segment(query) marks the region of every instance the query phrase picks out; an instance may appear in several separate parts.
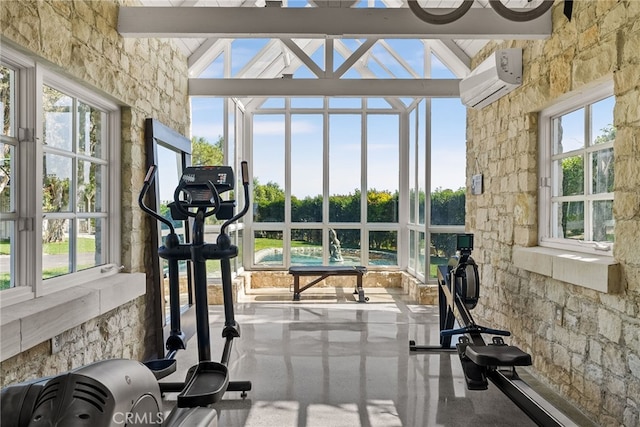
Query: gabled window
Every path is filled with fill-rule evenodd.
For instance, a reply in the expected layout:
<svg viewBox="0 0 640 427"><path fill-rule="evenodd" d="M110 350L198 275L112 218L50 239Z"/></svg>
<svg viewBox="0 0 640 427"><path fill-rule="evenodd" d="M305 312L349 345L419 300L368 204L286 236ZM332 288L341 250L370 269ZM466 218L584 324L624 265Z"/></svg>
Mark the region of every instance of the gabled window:
<svg viewBox="0 0 640 427"><path fill-rule="evenodd" d="M540 116L540 208L540 245L581 251L612 254L614 235L613 201L614 197L614 147L616 131L613 121L613 111L615 103L612 83L607 83L566 100L542 112Z"/></svg>

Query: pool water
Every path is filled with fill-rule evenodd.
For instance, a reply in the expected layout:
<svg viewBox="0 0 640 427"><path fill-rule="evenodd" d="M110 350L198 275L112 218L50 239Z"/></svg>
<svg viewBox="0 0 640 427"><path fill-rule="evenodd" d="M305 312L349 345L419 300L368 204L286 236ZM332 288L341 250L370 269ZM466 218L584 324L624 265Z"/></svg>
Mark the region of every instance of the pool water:
<svg viewBox="0 0 640 427"><path fill-rule="evenodd" d="M262 256L256 252L255 261L256 265L278 266L283 265L283 257L281 252L274 252L270 251ZM323 265L323 260L321 254L315 255L294 254L291 255L291 265ZM375 259L369 258L369 265L380 266L388 265L393 266L397 265L397 259L395 255L387 254L375 254L378 255ZM330 262L330 265L362 265L360 257L347 255L343 254L343 261L339 262Z"/></svg>

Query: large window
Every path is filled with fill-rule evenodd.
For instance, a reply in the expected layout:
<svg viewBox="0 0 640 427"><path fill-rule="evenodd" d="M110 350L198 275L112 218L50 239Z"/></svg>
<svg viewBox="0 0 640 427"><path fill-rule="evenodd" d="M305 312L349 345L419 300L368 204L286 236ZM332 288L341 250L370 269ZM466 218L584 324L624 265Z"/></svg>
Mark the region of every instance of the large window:
<svg viewBox="0 0 640 427"><path fill-rule="evenodd" d="M195 165L227 165L233 168L236 180L235 190L223 194L222 198L236 199L236 213L244 206L240 162L246 159L243 153L244 125L244 107L233 99L227 98L191 97L192 126L191 131L192 157L191 162ZM262 147L268 152L270 144L283 145L282 139L278 141L273 139L273 132L282 134L282 130L269 129L270 118L266 117L260 128L264 138ZM217 220L214 216L206 219L206 231L205 242L214 242L224 220ZM231 225L228 231L234 243L242 251L243 222L251 213ZM220 280L221 276L220 263L210 259L207 263L207 279ZM232 273L239 273L243 268L241 253L240 254L231 261ZM222 68L218 61L214 61L210 70L210 77L221 77ZM252 207L256 208L253 215L272 214L257 210L258 205L253 202ZM282 210L275 215L282 215ZM276 181L283 180L277 177Z"/></svg>
<svg viewBox="0 0 640 427"><path fill-rule="evenodd" d="M400 163L400 117L403 111L394 110L384 99L365 103L362 99L336 98L317 99L311 98L302 103L295 99L267 99L253 114L252 166L253 170L253 253L252 265L257 267L280 268L293 265L334 264L345 265L368 265L376 267L396 267L400 265L399 249Z"/></svg>
<svg viewBox="0 0 640 427"><path fill-rule="evenodd" d="M361 222L361 180L362 114L330 114L329 120L329 222Z"/></svg>
<svg viewBox="0 0 640 427"><path fill-rule="evenodd" d="M119 111L116 105L73 83L7 50L3 52L0 74L0 116L2 120L0 149L0 289L13 289L8 293L3 293L3 304L15 300L10 295L27 295L32 292L36 295L96 277L103 273L117 271L112 264L118 261L119 220L118 189L116 172L119 153L118 133Z"/></svg>
<svg viewBox="0 0 640 427"><path fill-rule="evenodd" d="M408 270L423 280L427 280L436 278L438 265L447 264L449 257L455 254L455 234L465 232L466 156L466 109L458 99L422 99L409 114L409 164L408 245Z"/></svg>
<svg viewBox="0 0 640 427"><path fill-rule="evenodd" d="M540 203L541 207L540 244L574 249L580 251L596 251L612 253L614 234L613 202L614 198L614 146L616 131L613 121L615 99L612 95L612 84L608 83L587 93L541 112L541 180Z"/></svg>

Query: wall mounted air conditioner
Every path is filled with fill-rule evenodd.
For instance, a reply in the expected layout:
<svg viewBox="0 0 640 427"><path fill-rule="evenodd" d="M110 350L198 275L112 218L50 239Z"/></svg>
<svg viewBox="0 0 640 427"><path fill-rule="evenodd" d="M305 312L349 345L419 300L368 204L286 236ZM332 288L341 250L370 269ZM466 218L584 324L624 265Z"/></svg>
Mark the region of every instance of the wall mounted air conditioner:
<svg viewBox="0 0 640 427"><path fill-rule="evenodd" d="M467 106L472 108L479 109L497 100L510 92L522 84L522 49L515 48L513 49L504 49L498 50L480 64L466 77L460 81L460 95L462 103Z"/></svg>

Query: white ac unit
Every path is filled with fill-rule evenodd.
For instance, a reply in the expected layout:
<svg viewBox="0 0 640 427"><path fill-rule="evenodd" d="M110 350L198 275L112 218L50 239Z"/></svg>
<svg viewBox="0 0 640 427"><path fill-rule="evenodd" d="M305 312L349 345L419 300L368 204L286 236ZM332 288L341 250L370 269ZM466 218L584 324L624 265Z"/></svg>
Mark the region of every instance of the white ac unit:
<svg viewBox="0 0 640 427"><path fill-rule="evenodd" d="M460 95L462 103L467 106L472 108L479 109L497 100L510 92L522 84L522 49L516 48L498 50L480 64L466 77L460 81Z"/></svg>

